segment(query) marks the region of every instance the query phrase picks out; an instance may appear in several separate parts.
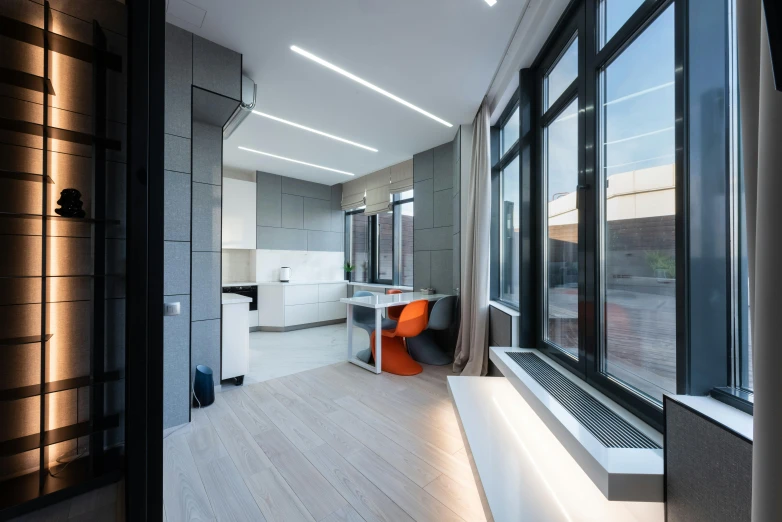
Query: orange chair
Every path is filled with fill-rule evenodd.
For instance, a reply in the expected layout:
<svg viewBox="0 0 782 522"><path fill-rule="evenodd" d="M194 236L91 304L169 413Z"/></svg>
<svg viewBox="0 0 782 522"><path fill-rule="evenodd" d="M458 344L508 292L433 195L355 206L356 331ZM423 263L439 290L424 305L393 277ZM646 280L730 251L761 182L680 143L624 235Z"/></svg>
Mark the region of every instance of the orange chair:
<svg viewBox="0 0 782 522"><path fill-rule="evenodd" d="M402 311L404 310L405 306L397 306L395 307L389 307L387 311L387 318L396 321L398 321ZM401 294L403 290L397 289L392 289L387 289L386 294Z"/></svg>
<svg viewBox="0 0 782 522"><path fill-rule="evenodd" d="M383 330L381 334L384 338L382 342L382 358L381 371L404 376L415 375L423 371L422 366L412 359L408 352L404 338L417 336L426 328L428 321L428 308L429 302L425 300L419 300L404 306L394 330ZM370 337L370 342L373 358L375 355L375 337L374 332Z"/></svg>

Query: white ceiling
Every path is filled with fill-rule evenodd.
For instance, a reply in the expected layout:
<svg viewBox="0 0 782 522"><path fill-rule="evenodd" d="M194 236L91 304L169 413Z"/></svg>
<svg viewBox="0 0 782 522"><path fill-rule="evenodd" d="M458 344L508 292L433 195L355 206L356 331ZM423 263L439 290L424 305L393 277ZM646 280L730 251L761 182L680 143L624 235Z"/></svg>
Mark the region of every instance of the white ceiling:
<svg viewBox="0 0 782 522"><path fill-rule="evenodd" d="M353 179L352 177L242 151L241 146L361 175L398 163L453 138L459 124L471 123L498 67L527 0L499 0L492 8L482 0L187 0L192 4L207 11L200 27L168 14L168 21L216 43L243 54L243 71L258 84L257 110L378 149L375 153L251 114L224 144L224 163L231 168L263 171L331 185ZM388 91L453 124L451 129L289 50L294 44Z"/></svg>

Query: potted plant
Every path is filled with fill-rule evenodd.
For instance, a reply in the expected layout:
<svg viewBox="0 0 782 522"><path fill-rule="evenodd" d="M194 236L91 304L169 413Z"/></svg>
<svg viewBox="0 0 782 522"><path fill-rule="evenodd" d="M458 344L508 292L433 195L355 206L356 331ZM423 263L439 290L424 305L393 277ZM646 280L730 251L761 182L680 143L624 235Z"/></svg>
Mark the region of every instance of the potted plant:
<svg viewBox="0 0 782 522"><path fill-rule="evenodd" d="M670 255L657 251L652 251L647 253L646 258L647 263L653 272L655 277L659 279L664 279L675 278L675 261Z"/></svg>
<svg viewBox="0 0 782 522"><path fill-rule="evenodd" d="M355 265L351 264L350 262L346 262L343 267L344 270L346 274L346 278L347 280L352 282L352 273L355 268Z"/></svg>

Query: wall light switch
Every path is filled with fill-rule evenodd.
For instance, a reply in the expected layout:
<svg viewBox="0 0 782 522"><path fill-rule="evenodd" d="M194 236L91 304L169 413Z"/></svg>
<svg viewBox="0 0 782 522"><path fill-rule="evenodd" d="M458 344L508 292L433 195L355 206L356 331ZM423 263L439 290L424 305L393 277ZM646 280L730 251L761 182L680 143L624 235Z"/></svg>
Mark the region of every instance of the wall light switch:
<svg viewBox="0 0 782 522"><path fill-rule="evenodd" d="M176 316L180 315L181 309L180 302L174 302L168 303L164 303L164 316Z"/></svg>

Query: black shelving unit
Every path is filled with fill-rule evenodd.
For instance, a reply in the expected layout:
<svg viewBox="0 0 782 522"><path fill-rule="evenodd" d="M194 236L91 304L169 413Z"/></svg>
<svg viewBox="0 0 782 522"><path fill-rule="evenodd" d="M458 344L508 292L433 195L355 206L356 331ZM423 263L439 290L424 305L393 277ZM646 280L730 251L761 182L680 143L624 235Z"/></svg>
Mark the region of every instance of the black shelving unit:
<svg viewBox="0 0 782 522"><path fill-rule="evenodd" d="M122 425L120 414L105 415L105 386L125 379L121 371L105 371L106 279L123 275L106 273L106 228L121 221L106 218L106 170L107 150L121 150L121 141L108 138L106 132L107 70L122 71L122 57L107 50L106 37L97 21L93 21L93 44L89 45L51 32L49 25L51 18L49 2L43 2L43 29L0 15L0 35L43 48L43 70L40 76L0 67L0 83L42 93L43 123L0 118L0 130L42 137L42 173L8 170L0 170L0 178L40 183L42 202L41 214L0 212L0 219L41 219L41 276L0 276L0 278L40 278L40 335L0 339L0 350L23 346L40 350L40 383L0 391L0 403L39 397L39 432L0 442L0 458L7 458L38 450L38 471L0 481L0 519L18 512L22 503L26 509L54 493L62 495L99 482L119 479L124 463L124 450L122 446L105 449L105 433ZM58 334L47 322L47 280L54 277L89 278L92 289L91 337L89 375L47 382L47 343ZM50 214L49 204L50 186L57 183L50 175L49 156L49 140L60 140L91 146L93 217L71 218ZM55 127L49 123L49 96L56 96L50 77L49 52L66 55L92 64L92 132L88 134ZM93 242L93 274L52 276L47 273L47 221L82 223L91 226ZM85 390L89 393L89 420L49 429L48 394L71 390ZM65 465L49 468L51 445L76 439L77 455ZM79 439L89 439L89 452L80 457Z"/></svg>

